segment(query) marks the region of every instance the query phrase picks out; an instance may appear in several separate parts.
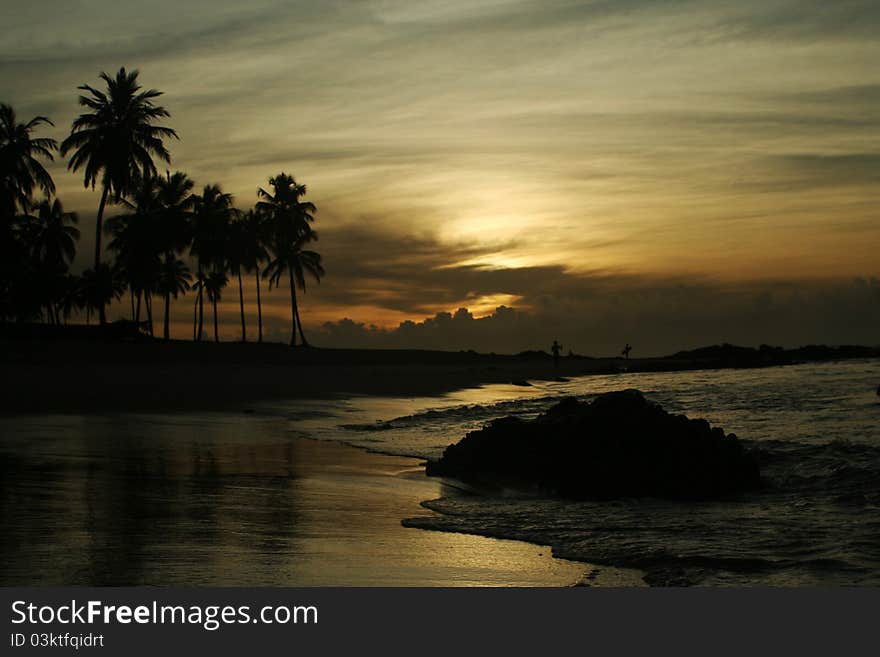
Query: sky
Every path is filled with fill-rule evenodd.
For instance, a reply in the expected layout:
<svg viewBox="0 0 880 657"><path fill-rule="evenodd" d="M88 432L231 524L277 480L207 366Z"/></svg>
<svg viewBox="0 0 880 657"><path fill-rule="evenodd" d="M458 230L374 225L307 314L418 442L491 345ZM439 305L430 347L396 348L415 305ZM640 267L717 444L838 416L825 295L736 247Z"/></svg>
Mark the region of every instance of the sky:
<svg viewBox="0 0 880 657"><path fill-rule="evenodd" d="M637 355L662 354L706 344L880 343L880 10L876 1L742 0L736 3L687 0L445 0L381 0L304 2L203 0L44 0L0 8L0 102L12 103L21 118L47 114L57 125L45 134L62 139L77 112L77 84L97 84L99 71L138 68L144 86L158 88L181 140L170 143L173 163L200 184L219 183L246 209L271 175L285 170L308 186L327 276L303 295L303 320L312 342L326 346L423 347L508 352L548 347L553 338L580 354L614 354L628 341ZM83 231L78 266L88 266L98 196L60 162L52 167L61 200L80 214ZM289 335L288 291L279 289L266 298L267 335L280 341ZM221 306L223 338L239 338L237 288L228 288ZM191 336L192 299L173 305L174 335ZM248 316L255 317L253 280L245 288Z"/></svg>

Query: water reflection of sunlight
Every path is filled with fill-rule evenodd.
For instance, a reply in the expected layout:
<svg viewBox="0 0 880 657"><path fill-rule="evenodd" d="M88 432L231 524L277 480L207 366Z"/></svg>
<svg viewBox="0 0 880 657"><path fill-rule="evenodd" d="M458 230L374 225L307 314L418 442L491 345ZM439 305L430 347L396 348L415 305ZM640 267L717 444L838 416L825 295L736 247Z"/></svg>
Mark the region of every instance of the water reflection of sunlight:
<svg viewBox="0 0 880 657"><path fill-rule="evenodd" d="M366 454L363 450L293 437L286 419L212 413L156 416L118 414L99 417L64 416L0 419L4 440L0 445L4 492L0 499L4 538L0 546L0 584L175 585L561 585L576 583L584 574L585 565L550 559L546 548L512 542L403 528L402 518L433 513L419 506L419 501L440 496L441 483L425 477L414 460Z"/></svg>

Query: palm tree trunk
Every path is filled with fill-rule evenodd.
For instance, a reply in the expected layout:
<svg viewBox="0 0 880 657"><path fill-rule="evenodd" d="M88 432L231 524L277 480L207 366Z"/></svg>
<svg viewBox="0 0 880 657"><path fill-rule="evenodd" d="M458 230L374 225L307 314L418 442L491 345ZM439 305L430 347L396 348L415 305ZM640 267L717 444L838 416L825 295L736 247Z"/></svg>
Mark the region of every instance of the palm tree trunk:
<svg viewBox="0 0 880 657"><path fill-rule="evenodd" d="M299 329L301 340L301 345L305 347L309 346L309 345L304 335L299 311L297 305L296 314L296 321Z"/></svg>
<svg viewBox="0 0 880 657"><path fill-rule="evenodd" d="M170 299L170 292L166 292L165 297L164 325L163 328L163 337L165 341L169 341L169 321Z"/></svg>
<svg viewBox="0 0 880 657"><path fill-rule="evenodd" d="M261 303L260 280L260 270L257 265L256 272L256 291L257 299L258 321L258 342L262 343L263 339L262 322Z"/></svg>
<svg viewBox="0 0 880 657"><path fill-rule="evenodd" d="M292 267L289 267L289 281L290 285L291 307L292 330L290 346L292 347L296 346L296 341L297 325L296 321L297 313L297 305L294 280Z"/></svg>
<svg viewBox="0 0 880 657"><path fill-rule="evenodd" d="M199 259L198 268L198 273L200 284L198 296L199 313L198 318L198 323L197 342L202 340L204 312L203 295L204 288L203 271L201 259Z"/></svg>
<svg viewBox="0 0 880 657"><path fill-rule="evenodd" d="M241 268L237 266L236 273L238 278L240 307L240 314L242 334L242 342L247 342L246 333L246 325L244 309L243 293L243 289L241 273Z"/></svg>
<svg viewBox="0 0 880 657"><path fill-rule="evenodd" d="M130 294L131 314L131 318L133 322L135 318L135 303L134 299L135 295L134 290L132 286L130 286Z"/></svg>
<svg viewBox="0 0 880 657"><path fill-rule="evenodd" d="M139 331L140 317L141 313L141 309L142 291L139 290L137 296L137 304L136 308L135 321L138 326Z"/></svg>
<svg viewBox="0 0 880 657"><path fill-rule="evenodd" d="M96 235L95 244L94 267L95 274L98 275L101 263L102 243L101 241L103 216L109 190L108 186L105 181L96 219ZM103 299L101 299L98 306L99 312L99 321L101 325L106 324L106 317L104 303Z"/></svg>
<svg viewBox="0 0 880 657"><path fill-rule="evenodd" d="M154 332L153 327L152 300L152 294L150 291L146 291L144 294L145 305L147 314L148 328L149 335L153 336Z"/></svg>
<svg viewBox="0 0 880 657"><path fill-rule="evenodd" d="M214 338L215 342L219 342L218 326L217 309L217 303L216 298L213 302L213 311L214 333Z"/></svg>
<svg viewBox="0 0 880 657"><path fill-rule="evenodd" d="M193 341L195 342L197 338L197 322L198 300L198 294L194 302L193 323Z"/></svg>

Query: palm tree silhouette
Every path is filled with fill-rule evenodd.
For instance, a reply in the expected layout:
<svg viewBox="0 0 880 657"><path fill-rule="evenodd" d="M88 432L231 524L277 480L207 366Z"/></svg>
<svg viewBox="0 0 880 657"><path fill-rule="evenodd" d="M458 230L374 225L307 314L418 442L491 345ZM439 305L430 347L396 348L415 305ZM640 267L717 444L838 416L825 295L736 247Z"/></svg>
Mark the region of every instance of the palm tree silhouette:
<svg viewBox="0 0 880 657"><path fill-rule="evenodd" d="M47 292L47 283L39 265L32 253L32 241L38 228L35 218L22 214L13 214L7 217L0 217L0 275L0 310L4 322L14 318L20 321L32 321L43 316L44 303ZM17 202L13 201L11 207L13 211Z"/></svg>
<svg viewBox="0 0 880 657"><path fill-rule="evenodd" d="M87 314L87 323L89 323L92 310L97 310L122 296L125 290L126 284L120 268L111 266L106 263L101 263L97 269L88 269L83 272L82 277Z"/></svg>
<svg viewBox="0 0 880 657"><path fill-rule="evenodd" d="M85 291L82 278L79 276L71 274L67 274L62 281L60 293L57 302L57 309L66 324L74 312L80 311L86 308L86 304Z"/></svg>
<svg viewBox="0 0 880 657"><path fill-rule="evenodd" d="M199 322L199 310L203 305L202 301L205 287L205 275L203 269L197 269L190 289L195 292L195 299L193 307L193 341L201 341L201 326Z"/></svg>
<svg viewBox="0 0 880 657"><path fill-rule="evenodd" d="M241 273L246 255L244 242L246 230L242 217L230 222L228 226L228 238L225 251L226 263L230 272L236 276L238 283L241 330L241 342L247 342L245 313L244 308L243 285Z"/></svg>
<svg viewBox="0 0 880 657"><path fill-rule="evenodd" d="M195 197L192 192L194 184L186 173L178 171L173 173L167 172L165 176L156 179L158 200L160 207L157 218L157 228L162 243L161 248L167 254L181 254L188 248L192 238L191 232L192 226L191 220Z"/></svg>
<svg viewBox="0 0 880 657"><path fill-rule="evenodd" d="M170 311L170 297L177 299L179 295L190 289L191 274L189 269L183 261L177 258L166 258L161 265L156 289L164 296L165 303L163 329L163 339L169 341Z"/></svg>
<svg viewBox="0 0 880 657"><path fill-rule="evenodd" d="M310 274L318 283L325 273L321 261L321 256L316 252L302 249L307 242L315 238L315 233L311 232L305 237L296 242L286 244L276 243L274 249L275 257L268 263L264 275L277 286L285 270L288 274L291 298L292 318L292 329L291 346L295 346L295 336L298 328L302 346L309 346L303 331L296 299L296 286L306 293L306 284L305 273Z"/></svg>
<svg viewBox="0 0 880 657"><path fill-rule="evenodd" d="M233 198L231 194L224 193L219 185L206 185L201 195L193 195L193 209L191 217L191 232L192 238L190 252L197 260L196 284L198 311L198 327L195 333L195 339L201 340L203 331L203 296L207 289L207 269L222 270L225 266L225 255L228 239L228 229L230 221L237 215L237 211L233 206Z"/></svg>
<svg viewBox="0 0 880 657"><path fill-rule="evenodd" d="M62 143L60 149L62 156L73 150L68 166L71 171L84 170L84 186L94 188L100 182L102 192L97 214L94 271L100 271L102 223L108 195L117 203L130 190L137 179L154 177L156 173L153 157L169 162L171 157L163 142L163 138L177 138L176 132L170 128L154 125L154 121L171 116L169 112L153 102L162 93L154 89L143 91L137 82L138 70L128 72L121 67L114 78L104 72L99 75L106 84L106 93L85 84L77 88L86 93L79 96L79 104L88 110L73 121L71 133ZM101 324L106 322L104 305L98 307Z"/></svg>
<svg viewBox="0 0 880 657"><path fill-rule="evenodd" d="M273 284L278 285L286 270L290 284L292 329L291 346L295 346L297 329L299 332L302 346L308 346L299 316L296 294L297 284L305 291L305 272L311 273L318 281L324 273L319 255L312 251L305 251L301 248L310 241L316 240L317 236L311 227L316 209L313 203L302 200L307 192L306 186L297 183L293 177L282 172L268 181L274 192L272 194L261 188L257 192L261 199L256 207L271 218L271 236L269 246L273 256L263 274Z"/></svg>
<svg viewBox="0 0 880 657"><path fill-rule="evenodd" d="M45 200L34 206L36 214L31 217L34 221L32 235L30 239L32 257L36 259L45 268L59 269L65 272L76 256L76 244L80 237L80 230L75 226L78 222L78 215L74 212L65 212L60 200L56 199L52 202Z"/></svg>
<svg viewBox="0 0 880 657"><path fill-rule="evenodd" d="M31 135L41 125L55 125L45 116L38 116L23 124L18 123L15 112L10 105L0 103L0 211L6 220L15 215L17 205L23 213L29 211L34 190L39 187L47 197L55 193L55 185L50 175L37 158L41 157L50 161L54 159L53 152L57 147L56 140L48 138L36 138Z"/></svg>
<svg viewBox="0 0 880 657"><path fill-rule="evenodd" d="M31 269L32 283L51 324L60 325L61 319L57 310L57 303L63 293L68 269L76 254L76 243L81 235L75 225L78 221L77 213L65 212L60 200L51 201L45 200L34 206L33 213L25 217L26 221L22 227L22 236L25 241Z"/></svg>
<svg viewBox="0 0 880 657"><path fill-rule="evenodd" d="M146 308L149 326L152 332L152 316L151 295L159 276L160 258L165 237L158 229L157 223L162 211L158 178L147 177L138 181L130 192L131 200L122 199L121 203L128 209L127 213L110 217L106 223L105 230L111 237L108 248L116 254L116 262L127 283L132 295L137 301L134 319L139 324L142 300Z"/></svg>
<svg viewBox="0 0 880 657"><path fill-rule="evenodd" d="M166 176L157 178L158 197L160 208L158 213L156 229L160 236L159 250L164 252L156 288L165 297L165 314L163 322L163 335L165 340L169 340L170 295L175 298L189 290L192 277L188 268L177 256L183 253L189 246L192 236L192 211L195 204L195 197L192 193L193 181L183 172L178 171L173 173L166 171Z"/></svg>
<svg viewBox="0 0 880 657"><path fill-rule="evenodd" d="M217 304L221 299L222 291L228 281L225 271L218 269L208 274L204 281L204 288L210 302L212 303L213 309L214 342L219 342Z"/></svg>
<svg viewBox="0 0 880 657"><path fill-rule="evenodd" d="M261 275L261 263L267 259L268 255L265 245L268 235L269 222L264 212L255 209L247 212L241 220L241 233L237 236L240 240L241 256L242 265L247 271L255 273L258 326L258 342L262 344L263 338L260 279Z"/></svg>

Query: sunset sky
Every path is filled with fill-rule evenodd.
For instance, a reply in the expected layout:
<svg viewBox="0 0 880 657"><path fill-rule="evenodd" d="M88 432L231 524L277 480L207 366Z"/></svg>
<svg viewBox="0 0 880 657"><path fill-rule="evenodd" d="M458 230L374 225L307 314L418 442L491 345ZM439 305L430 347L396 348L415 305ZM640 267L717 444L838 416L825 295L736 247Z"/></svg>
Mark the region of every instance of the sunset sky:
<svg viewBox="0 0 880 657"><path fill-rule="evenodd" d="M486 0L384 0L303 2L203 0L45 0L0 7L0 102L12 103L22 120L44 113L57 125L45 134L62 140L78 110L76 86L123 66L140 69L143 85L158 88L181 140L170 144L174 169L184 170L200 185L218 182L246 209L273 173L288 171L309 187L328 276L305 294L303 319L314 343L330 346L410 346L508 351L547 347L554 338L581 353L609 353L629 340L639 356L713 343L880 342L880 5L876 1L742 0L736 3L678 0ZM59 161L52 170L61 200L81 214L80 268L90 261L98 197ZM270 335L282 341L289 330L288 296L281 289L267 298ZM223 298L224 338L238 337L236 288L230 287ZM192 298L174 304L175 334L191 336Z"/></svg>

